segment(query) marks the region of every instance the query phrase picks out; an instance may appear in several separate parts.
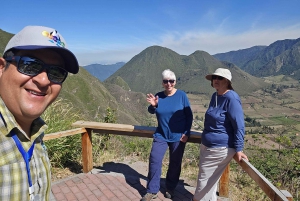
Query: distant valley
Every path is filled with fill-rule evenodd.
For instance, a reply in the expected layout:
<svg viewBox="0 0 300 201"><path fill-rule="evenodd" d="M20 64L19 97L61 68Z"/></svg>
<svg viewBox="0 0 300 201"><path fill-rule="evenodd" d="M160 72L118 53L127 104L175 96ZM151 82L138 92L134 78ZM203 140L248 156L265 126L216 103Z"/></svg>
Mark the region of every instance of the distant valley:
<svg viewBox="0 0 300 201"><path fill-rule="evenodd" d="M104 64L92 64L85 66L83 66L89 73L97 78L101 81L103 81L113 74L114 73L126 63L123 62L119 62L115 64L102 65Z"/></svg>

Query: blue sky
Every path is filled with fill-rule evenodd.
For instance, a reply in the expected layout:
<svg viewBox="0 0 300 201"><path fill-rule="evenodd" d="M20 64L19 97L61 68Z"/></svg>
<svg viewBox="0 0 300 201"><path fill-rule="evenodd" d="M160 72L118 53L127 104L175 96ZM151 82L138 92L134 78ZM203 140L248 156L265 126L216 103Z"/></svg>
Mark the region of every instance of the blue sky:
<svg viewBox="0 0 300 201"><path fill-rule="evenodd" d="M257 45L269 45L278 40L300 38L300 0L294 0L176 0L50 0L15 0L2 3L0 17L0 29L15 34L27 25L38 25L52 27L59 31L66 41L69 49L76 55L81 66L95 63L104 64L111 64L122 61L126 62L145 49L150 46L157 45L168 48L182 55L189 55L199 49L213 54L248 48Z"/></svg>

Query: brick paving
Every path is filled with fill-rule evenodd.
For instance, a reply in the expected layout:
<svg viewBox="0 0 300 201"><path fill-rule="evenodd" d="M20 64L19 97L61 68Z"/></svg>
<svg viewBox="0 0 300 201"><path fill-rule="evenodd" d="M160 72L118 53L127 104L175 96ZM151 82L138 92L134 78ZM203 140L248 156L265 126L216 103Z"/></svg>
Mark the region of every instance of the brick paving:
<svg viewBox="0 0 300 201"><path fill-rule="evenodd" d="M131 175L127 176L123 174L110 172L111 173L100 173L96 171L92 171L86 174L82 173L59 181L54 182L52 185L52 190L51 201L101 201L115 201L119 200L128 201L140 201L141 197L146 193L146 182L145 178L141 178L136 176ZM175 190L175 196L171 200L177 201L190 201L194 192L194 187L185 185L181 182ZM155 201L166 201L171 199L164 198L164 179L162 179L161 184L161 188Z"/></svg>

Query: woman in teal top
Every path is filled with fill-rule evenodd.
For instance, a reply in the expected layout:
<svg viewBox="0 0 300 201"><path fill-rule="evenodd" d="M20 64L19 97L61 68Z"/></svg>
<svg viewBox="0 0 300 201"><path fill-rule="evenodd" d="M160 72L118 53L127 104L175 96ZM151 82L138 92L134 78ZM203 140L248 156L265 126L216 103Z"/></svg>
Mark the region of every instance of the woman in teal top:
<svg viewBox="0 0 300 201"><path fill-rule="evenodd" d="M172 198L174 194L174 190L178 184L181 170L181 164L186 142L190 135L190 131L193 119L193 117L189 101L185 92L175 88L176 81L176 77L174 73L168 69L163 71L162 76L162 84L165 90L157 93L155 96L152 94L147 94L147 100L150 104L147 110L152 114L156 114L158 125L153 137L152 147L149 159L149 169L147 187L147 193L140 201L149 201L157 197L157 193L160 188L160 182L162 163L163 157L168 147L169 149L169 165L166 177L166 190L165 197Z"/></svg>

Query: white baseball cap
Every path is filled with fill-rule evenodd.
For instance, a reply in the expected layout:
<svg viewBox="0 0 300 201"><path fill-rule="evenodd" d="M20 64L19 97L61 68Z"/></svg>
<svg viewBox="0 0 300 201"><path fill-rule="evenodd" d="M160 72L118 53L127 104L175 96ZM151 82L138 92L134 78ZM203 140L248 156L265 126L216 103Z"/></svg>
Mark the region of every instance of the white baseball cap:
<svg viewBox="0 0 300 201"><path fill-rule="evenodd" d="M220 76L225 78L231 82L232 77L231 73L228 69L222 68L218 68L218 70L217 68L213 74L206 75L206 79L211 81L212 80L212 76L215 75Z"/></svg>
<svg viewBox="0 0 300 201"><path fill-rule="evenodd" d="M64 60L65 64L65 69L69 72L74 74L78 73L79 69L79 65L77 60L75 56L71 51L67 49L67 45L65 40L59 32L52 28L41 26L27 26L12 37L5 48L3 55L7 52L14 49L19 50L27 50L46 49L50 49L55 51L61 55Z"/></svg>

